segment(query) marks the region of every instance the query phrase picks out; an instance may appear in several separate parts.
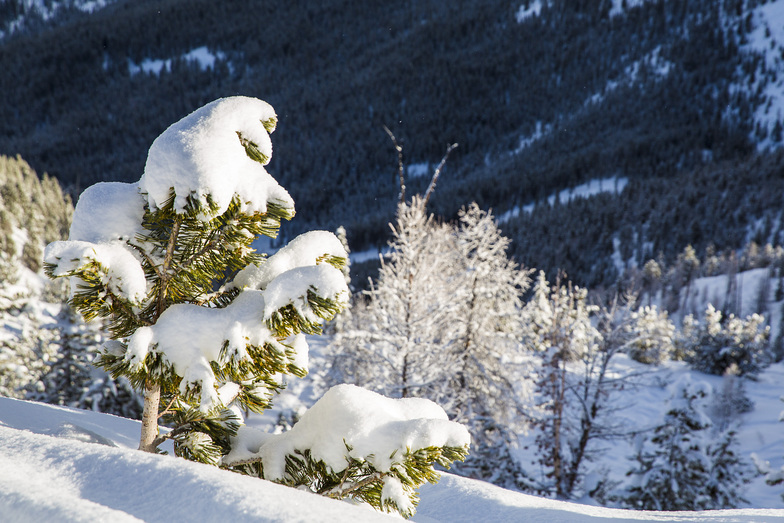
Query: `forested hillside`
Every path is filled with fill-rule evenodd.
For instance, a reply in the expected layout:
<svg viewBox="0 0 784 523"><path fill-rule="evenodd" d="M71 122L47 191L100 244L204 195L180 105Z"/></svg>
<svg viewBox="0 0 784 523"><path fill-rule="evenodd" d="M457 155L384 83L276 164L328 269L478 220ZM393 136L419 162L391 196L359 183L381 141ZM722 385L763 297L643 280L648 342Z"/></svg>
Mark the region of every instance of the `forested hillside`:
<svg viewBox="0 0 784 523"><path fill-rule="evenodd" d="M611 255L639 263L660 255L670 262L690 242L701 252L707 244L738 249L755 234L751 226L767 218L766 242L779 243L781 156L770 152L781 140L781 117L771 93L778 81L780 59L774 24L765 21L775 3L751 0L645 1L574 0L350 2L337 0L315 3L184 0L101 2L92 12L67 3L40 16L23 1L5 2L0 19L6 33L0 43L0 154L21 154L36 170L56 176L74 195L98 180L137 180L150 143L167 125L215 98L238 94L260 97L283 109L275 139L276 159L269 168L298 202L299 215L289 234L317 226L332 229L345 225L353 251L384 243L397 198L396 154L382 126L387 125L401 143L413 190L428 179L414 174L434 168L451 142L460 144L449 159L430 206L438 214L452 220L460 207L474 201L500 215L509 209L537 202L564 188L614 176L629 178L624 192L520 214L502 224L519 261L554 273L560 267L582 285L614 284L620 268Z"/></svg>

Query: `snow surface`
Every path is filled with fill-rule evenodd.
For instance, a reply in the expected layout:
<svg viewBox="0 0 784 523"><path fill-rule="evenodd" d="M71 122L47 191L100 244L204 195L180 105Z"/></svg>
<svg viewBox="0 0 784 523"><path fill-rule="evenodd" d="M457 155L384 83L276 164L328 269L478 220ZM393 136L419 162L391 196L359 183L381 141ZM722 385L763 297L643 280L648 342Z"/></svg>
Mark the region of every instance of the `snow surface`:
<svg viewBox="0 0 784 523"><path fill-rule="evenodd" d="M784 117L784 80L781 73L784 68L784 2L778 1L763 2L751 11L753 30L747 35L748 43L743 47L748 51L758 53L764 58L764 70L778 72L777 80L768 82L763 91L763 95L767 102L760 105L757 109L754 116L754 121L771 132L777 121L781 121ZM769 137L758 144L758 149L764 149L776 145ZM752 85L747 88L752 91L756 91L756 85ZM761 69L758 73L757 84L763 73Z"/></svg>
<svg viewBox="0 0 784 523"><path fill-rule="evenodd" d="M103 414L10 399L0 397L0 520L11 523L19 522L146 521L150 522L193 521L325 522L330 521L364 522L401 520L368 509L177 458L133 451L141 427L138 422ZM691 513L634 512L594 507L540 498L502 489L479 481L443 474L440 483L422 487L419 509L413 520L423 523L494 522L601 522L605 521L784 522L784 511L752 509ZM74 437L62 431L63 422L86 430L117 445L113 447Z"/></svg>

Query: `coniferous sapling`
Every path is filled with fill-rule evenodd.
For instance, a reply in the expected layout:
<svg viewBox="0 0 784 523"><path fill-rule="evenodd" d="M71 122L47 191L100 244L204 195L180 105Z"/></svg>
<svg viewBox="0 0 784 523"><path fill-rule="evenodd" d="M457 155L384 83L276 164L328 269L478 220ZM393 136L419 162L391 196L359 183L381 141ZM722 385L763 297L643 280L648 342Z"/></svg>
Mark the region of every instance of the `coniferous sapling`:
<svg viewBox="0 0 784 523"><path fill-rule="evenodd" d="M172 439L176 455L237 470L335 497L349 497L381 509L411 515L416 502L415 488L438 477L432 464L446 465L467 455L469 440L466 428L447 420L443 410L433 404L412 410L348 389L324 398L329 409L315 405L289 432L276 438L277 445L247 447L247 433L239 434L243 412L267 410L286 373L301 377L307 373L307 334L320 333L322 325L347 305L349 290L342 270L348 260L345 249L331 232L317 231L302 234L269 258L257 254L251 244L258 235L276 236L282 220L294 217L293 198L264 170L273 152L269 135L276 127L276 115L270 105L252 98L236 97L214 101L169 127L150 147L144 174L137 184L99 183L85 190L75 209L69 240L50 243L45 252L45 269L51 277L71 277L72 305L87 319L107 317L113 340L105 345L97 363L116 376L126 376L145 396L140 449L154 453L163 441ZM318 412L328 410L347 420L363 421L350 414L367 408L378 411L377 424L384 435L385 448L351 449L351 423L326 427ZM391 447L396 455L380 463L370 458L383 455ZM236 445L243 458L224 461ZM324 476L340 480L324 492ZM171 431L159 431L159 417L171 424ZM367 476L359 481L353 463ZM342 456L337 462L324 457Z"/></svg>
<svg viewBox="0 0 784 523"><path fill-rule="evenodd" d="M176 453L214 464L228 450L229 440L240 421L240 409L259 412L268 407L272 393L280 388L280 374L305 375L305 345L301 333L319 332L321 319L329 319L344 306L347 290L340 268L345 262L345 252L331 233L311 232L298 238L268 260L256 253L251 244L258 235L276 236L281 220L294 217L293 199L264 169L272 154L269 134L277 125L273 108L260 100L238 97L214 101L170 127L151 145L144 173L137 184L99 183L85 190L77 205L68 241L51 243L45 252L46 270L51 277L72 277L72 304L88 320L98 316L108 319L114 342L106 345L97 363L117 375L126 375L137 388L144 390L145 400L140 448L152 452L168 437L174 440ZM163 416L175 427L171 432L159 434L158 419Z"/></svg>

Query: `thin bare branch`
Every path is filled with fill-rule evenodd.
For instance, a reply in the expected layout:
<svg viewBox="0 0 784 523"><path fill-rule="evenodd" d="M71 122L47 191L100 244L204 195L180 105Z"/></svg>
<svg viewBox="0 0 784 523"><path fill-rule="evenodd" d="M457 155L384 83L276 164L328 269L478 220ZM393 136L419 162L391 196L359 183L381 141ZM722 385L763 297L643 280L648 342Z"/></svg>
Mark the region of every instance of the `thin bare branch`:
<svg viewBox="0 0 784 523"><path fill-rule="evenodd" d="M425 194L423 201L423 206L426 207L430 197L434 191L437 181L440 175L441 171L447 160L450 154L458 145L457 143L453 143L448 147L444 156L434 172L431 182Z"/></svg>
<svg viewBox="0 0 784 523"><path fill-rule="evenodd" d="M388 127L384 124L383 128L392 141L398 156L398 171L400 188L399 203L405 203L405 193L406 189L405 185L404 168L402 152L402 147L398 144L394 135Z"/></svg>

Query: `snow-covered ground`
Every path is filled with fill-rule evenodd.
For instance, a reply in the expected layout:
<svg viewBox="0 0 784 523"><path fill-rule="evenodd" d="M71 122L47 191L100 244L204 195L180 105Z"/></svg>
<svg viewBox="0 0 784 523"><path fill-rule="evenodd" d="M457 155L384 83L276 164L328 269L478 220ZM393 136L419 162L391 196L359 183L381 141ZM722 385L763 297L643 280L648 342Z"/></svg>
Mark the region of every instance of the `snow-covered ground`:
<svg viewBox="0 0 784 523"><path fill-rule="evenodd" d="M391 517L360 507L173 457L142 453L134 449L139 430L139 423L108 415L4 398L0 398L0 520L5 522L180 521L355 521L359 522L392 521ZM623 511L549 500L501 489L486 483L445 474L440 483L422 487L420 507L414 522L509 521L586 522L617 521L784 522L784 510L750 509L694 513L660 513Z"/></svg>

